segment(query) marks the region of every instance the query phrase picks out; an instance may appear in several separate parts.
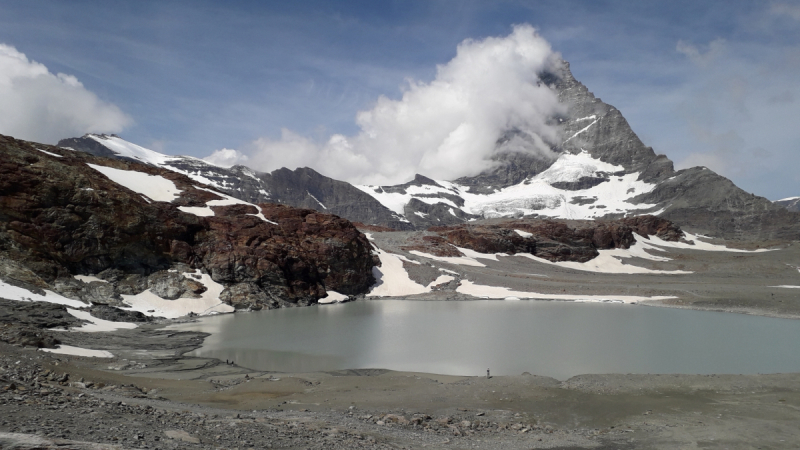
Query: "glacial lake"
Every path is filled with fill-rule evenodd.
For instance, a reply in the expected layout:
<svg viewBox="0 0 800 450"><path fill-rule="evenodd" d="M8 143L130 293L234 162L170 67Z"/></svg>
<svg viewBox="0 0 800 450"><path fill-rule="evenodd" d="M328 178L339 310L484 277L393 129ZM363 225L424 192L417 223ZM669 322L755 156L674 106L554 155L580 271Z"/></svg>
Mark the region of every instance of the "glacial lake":
<svg viewBox="0 0 800 450"><path fill-rule="evenodd" d="M525 372L565 379L578 374L623 373L751 374L762 373L800 372L800 321L723 313L631 305L538 301L433 301L381 300L204 317L196 323L175 325L171 329L210 332L203 346L188 355L233 360L238 365L258 370L282 372L326 371L343 369L374 368L443 374L485 376L488 367L493 375L519 375Z"/></svg>

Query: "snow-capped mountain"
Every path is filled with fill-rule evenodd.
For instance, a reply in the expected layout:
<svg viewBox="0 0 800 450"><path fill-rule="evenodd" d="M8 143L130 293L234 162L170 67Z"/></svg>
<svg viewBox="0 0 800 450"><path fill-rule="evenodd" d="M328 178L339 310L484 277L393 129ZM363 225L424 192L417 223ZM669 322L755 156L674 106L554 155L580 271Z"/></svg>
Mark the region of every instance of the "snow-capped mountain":
<svg viewBox="0 0 800 450"><path fill-rule="evenodd" d="M563 140L548 157L533 153L495 152L496 167L476 176L450 180L435 180L422 175L404 184L392 186L356 186L324 176L310 168L280 169L270 173L257 172L243 166L223 168L197 158L164 155L127 142L116 136L92 135L60 141L58 145L102 156L131 159L175 171L246 201L279 203L336 214L353 221L399 229L424 229L431 226L456 224L481 218L524 217L575 219L615 218L648 214L658 215L695 231L724 238L763 239L800 239L800 215L788 211L785 207L741 190L729 180L704 167L675 171L671 160L643 144L617 109L603 102L572 76L566 62L559 73L545 74L540 78L558 92L559 100L567 106L567 114L551 119L561 128ZM498 143L499 148L518 133L510 129Z"/></svg>
<svg viewBox="0 0 800 450"><path fill-rule="evenodd" d="M779 200L773 202L784 207L790 211L800 212L800 197L791 197Z"/></svg>
<svg viewBox="0 0 800 450"><path fill-rule="evenodd" d="M410 223L386 208L373 198L348 183L326 177L309 168L299 168L293 171L285 168L268 173L258 172L241 165L228 168L215 165L204 160L188 156L169 156L131 143L114 135L88 134L80 138L62 139L57 146L86 152L95 155L139 162L170 170L187 176L197 182L217 188L234 197L253 203L276 203L333 214L368 224L378 224L397 229L411 229Z"/></svg>

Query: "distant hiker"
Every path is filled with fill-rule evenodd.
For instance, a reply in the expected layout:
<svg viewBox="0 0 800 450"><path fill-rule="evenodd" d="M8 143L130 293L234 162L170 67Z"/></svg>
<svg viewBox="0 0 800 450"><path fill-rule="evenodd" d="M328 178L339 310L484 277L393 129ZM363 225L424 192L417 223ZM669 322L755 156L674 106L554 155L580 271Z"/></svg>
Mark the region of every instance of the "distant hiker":
<svg viewBox="0 0 800 450"><path fill-rule="evenodd" d="M486 375L487 379L491 378L490 375L490 371L487 367L487 373Z"/></svg>

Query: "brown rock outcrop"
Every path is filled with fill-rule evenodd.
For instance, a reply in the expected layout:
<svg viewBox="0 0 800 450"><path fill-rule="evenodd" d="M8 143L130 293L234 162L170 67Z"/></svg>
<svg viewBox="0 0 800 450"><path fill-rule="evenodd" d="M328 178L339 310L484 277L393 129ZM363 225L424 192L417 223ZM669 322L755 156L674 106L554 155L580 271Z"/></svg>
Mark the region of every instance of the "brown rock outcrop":
<svg viewBox="0 0 800 450"><path fill-rule="evenodd" d="M483 253L528 253L552 261L571 261L584 262L592 259L598 255L598 249L629 248L635 241L634 232L646 237L655 235L665 240L678 241L684 234L678 227L667 220L652 216L642 216L616 220L598 221L517 220L509 221L496 224L480 225L467 224L444 227L432 227L427 230L436 233L449 244ZM444 255L446 246L438 242L431 247ZM423 239L435 240L436 236L427 236Z"/></svg>
<svg viewBox="0 0 800 450"><path fill-rule="evenodd" d="M164 271L176 265L209 272L214 280L227 286L249 283L249 300L239 304L254 308L313 303L330 289L350 295L366 292L374 282L371 270L376 261L366 238L347 220L331 215L277 205L249 205L213 206L215 216L201 217L180 211L179 206L205 206L207 201L223 199L209 190L196 187L197 182L181 174L134 162L108 159L45 145L26 142L0 135L0 258L15 262L4 269L7 278L20 278L19 283L39 287L58 285L75 296L102 294L108 287L96 282L85 285L73 282L72 274L102 274L114 285L109 297L138 292L145 288L155 289L166 299L202 294L203 288L194 280ZM89 163L161 176L173 182L181 192L173 202L150 201L139 194L115 183L91 167ZM261 212L271 223L256 217Z"/></svg>

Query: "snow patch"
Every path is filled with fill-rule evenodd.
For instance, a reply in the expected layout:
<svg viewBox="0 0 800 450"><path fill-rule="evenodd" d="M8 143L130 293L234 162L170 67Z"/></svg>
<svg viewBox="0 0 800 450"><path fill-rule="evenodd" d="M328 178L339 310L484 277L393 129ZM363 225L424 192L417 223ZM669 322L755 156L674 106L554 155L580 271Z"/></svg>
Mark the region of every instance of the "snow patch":
<svg viewBox="0 0 800 450"><path fill-rule="evenodd" d="M45 295L40 295L19 287L8 284L0 280L0 297L8 300L25 301L40 301L65 305L75 308L82 308L89 305L80 301L67 298L48 290L44 290Z"/></svg>
<svg viewBox="0 0 800 450"><path fill-rule="evenodd" d="M86 164L90 167L98 171L107 177L112 181L133 191L146 196L151 199L157 201L170 202L177 198L182 191L177 188L173 182L158 175L152 175L137 171L116 169L114 168L92 164Z"/></svg>
<svg viewBox="0 0 800 450"><path fill-rule="evenodd" d="M165 300L152 293L149 289L135 295L122 294L123 301L131 307L122 309L137 311L149 316L158 316L168 318L177 318L192 313L200 315L209 315L219 313L226 313L235 311L232 306L222 303L219 299L220 293L224 290L224 286L212 280L210 276L198 270L194 273L202 276L199 282L208 289L201 294L201 298L180 298L173 300Z"/></svg>
<svg viewBox="0 0 800 450"><path fill-rule="evenodd" d="M327 210L327 207L321 202L313 195L308 191L307 190L307 194L319 204L322 208Z"/></svg>
<svg viewBox="0 0 800 450"><path fill-rule="evenodd" d="M448 283L456 278L455 277L448 275L439 275L435 280L428 284L427 288L432 288L432 287L447 283Z"/></svg>
<svg viewBox="0 0 800 450"><path fill-rule="evenodd" d="M55 349L41 349L42 351L51 353L78 356L104 358L113 358L114 356L112 353L105 350L97 350L71 346L67 345L61 345Z"/></svg>
<svg viewBox="0 0 800 450"><path fill-rule="evenodd" d="M89 321L90 323L77 328L71 328L70 331L87 332L104 332L113 331L121 329L132 329L137 328L137 324L125 322L117 322L100 319L91 315L89 311L84 311L68 308L67 310L69 314L79 319Z"/></svg>
<svg viewBox="0 0 800 450"><path fill-rule="evenodd" d="M467 280L462 280L461 285L457 288L457 292L482 298L508 299L516 297L517 298L549 300L559 300L589 302L606 302L635 303L648 300L661 300L675 298L670 296L656 296L652 297L636 296L610 295L582 295L560 294L545 294L533 292L515 291L509 288L483 285L479 285Z"/></svg>
<svg viewBox="0 0 800 450"><path fill-rule="evenodd" d="M599 250L599 255L591 260L584 262L565 261L559 262L554 262L526 253L517 253L516 256L528 258L541 263L551 265L582 271L613 274L689 274L693 272L689 271L675 270L656 270L623 263L620 259L636 257L654 261L669 261L669 258L657 256L646 252L645 249L655 249L651 246L642 245L640 241L631 245L630 249L621 249Z"/></svg>
<svg viewBox="0 0 800 450"><path fill-rule="evenodd" d="M430 292L430 288L421 285L411 280L407 273L403 267L402 261L397 255L391 254L379 249L378 253L381 263L381 267L372 267L373 274L377 281L370 292L367 297L399 297Z"/></svg>
<svg viewBox="0 0 800 450"><path fill-rule="evenodd" d="M208 206L200 207L193 207L181 206L177 208L183 212L187 213L192 214L199 217L207 217L215 215L214 211Z"/></svg>
<svg viewBox="0 0 800 450"><path fill-rule="evenodd" d="M475 259L464 256L465 257L441 257L430 254L425 253L415 250L408 252L410 253L419 256L437 261L453 264L460 265L479 267L486 267L485 265L475 260Z"/></svg>
<svg viewBox="0 0 800 450"><path fill-rule="evenodd" d="M109 283L105 280L103 280L93 275L74 275L73 278L74 278L81 281L85 283L96 282Z"/></svg>
<svg viewBox="0 0 800 450"><path fill-rule="evenodd" d="M107 136L103 137L96 135L89 134L88 137L94 140L120 156L126 157L144 162L150 164L159 166L167 162L176 158L165 155L128 142L118 137L112 136Z"/></svg>
<svg viewBox="0 0 800 450"><path fill-rule="evenodd" d="M344 302L348 299L348 296L335 291L329 290L327 292L327 296L318 300L318 304L328 304Z"/></svg>
<svg viewBox="0 0 800 450"><path fill-rule="evenodd" d="M654 245L661 247L696 250L724 252L747 253L759 253L773 251L777 249L766 249L746 250L729 248L723 245L718 245L705 242L699 239L700 236L685 232L684 232L686 240L691 240L695 242L695 245L680 242L666 241L661 239L656 236L651 236L648 238L637 236L637 240L640 238Z"/></svg>
<svg viewBox="0 0 800 450"><path fill-rule="evenodd" d="M533 236L533 234L531 233L516 229L513 231L522 237L527 238Z"/></svg>
<svg viewBox="0 0 800 450"><path fill-rule="evenodd" d="M574 138L586 131L593 125L597 123L598 119L594 119L594 121L590 124L584 128L580 130L567 139L565 140L563 144L565 144ZM594 117L596 116L592 116L579 120L586 120Z"/></svg>
<svg viewBox="0 0 800 450"><path fill-rule="evenodd" d="M54 153L41 149L35 148L39 151L54 157L61 158L64 156Z"/></svg>
<svg viewBox="0 0 800 450"><path fill-rule="evenodd" d="M279 224L266 218L258 205L243 201L222 193L209 189L195 186L195 188L209 192L224 198L220 200L213 200L207 201L205 207L178 207L179 210L202 217L215 215L211 207L216 206L225 206L239 204L248 205L254 207L259 212L256 214L246 214L248 215L257 217L266 222L275 225L279 225Z"/></svg>

